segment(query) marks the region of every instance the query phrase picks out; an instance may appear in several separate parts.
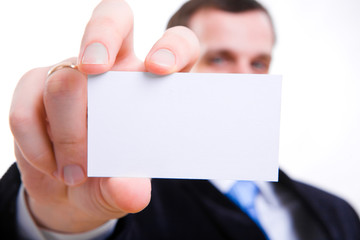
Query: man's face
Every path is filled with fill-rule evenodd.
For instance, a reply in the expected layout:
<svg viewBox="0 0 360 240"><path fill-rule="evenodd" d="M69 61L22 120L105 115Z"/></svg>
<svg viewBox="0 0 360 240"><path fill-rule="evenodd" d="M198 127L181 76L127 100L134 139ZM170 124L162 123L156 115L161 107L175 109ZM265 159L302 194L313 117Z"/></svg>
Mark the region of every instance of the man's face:
<svg viewBox="0 0 360 240"><path fill-rule="evenodd" d="M190 20L189 25L198 37L200 41L201 51L198 61L192 69L193 72L211 72L234 73L250 73L259 74L268 73L271 60L271 54L274 42L274 38L270 21L267 15L261 11L252 11L240 13L231 13L211 8L200 10L193 15Z"/></svg>

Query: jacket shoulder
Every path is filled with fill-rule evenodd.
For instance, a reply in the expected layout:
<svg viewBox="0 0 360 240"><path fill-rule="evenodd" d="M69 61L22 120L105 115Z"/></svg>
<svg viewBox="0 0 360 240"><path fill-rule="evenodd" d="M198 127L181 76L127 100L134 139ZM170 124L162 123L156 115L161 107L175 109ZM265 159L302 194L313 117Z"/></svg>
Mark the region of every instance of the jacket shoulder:
<svg viewBox="0 0 360 240"><path fill-rule="evenodd" d="M350 204L342 198L334 194L303 182L297 181L291 179L282 172L280 175L280 181L294 192L303 203L308 210L316 217L323 226L327 228L331 235L335 237L335 239L360 239L360 219L356 212Z"/></svg>

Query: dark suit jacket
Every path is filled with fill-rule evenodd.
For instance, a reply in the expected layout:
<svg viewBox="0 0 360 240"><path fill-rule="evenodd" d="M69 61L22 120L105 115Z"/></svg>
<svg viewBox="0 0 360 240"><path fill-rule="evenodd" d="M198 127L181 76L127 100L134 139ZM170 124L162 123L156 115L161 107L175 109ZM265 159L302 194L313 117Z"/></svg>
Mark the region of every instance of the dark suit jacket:
<svg viewBox="0 0 360 240"><path fill-rule="evenodd" d="M179 239L183 240L194 239L254 239L258 240L266 239L261 230L242 211L215 188L212 184L205 180L176 180L154 179L152 183L152 199L148 207L140 213L129 215L118 221L116 228L110 239L148 239L152 240L169 239ZM310 186L292 180L280 171L279 183L273 184L282 184L296 195L305 208L322 229L329 240L360 240L360 222L359 218L352 208L342 199ZM4 239L16 239L16 198L21 181L19 172L15 163L3 177L0 182L0 230L1 236L8 236Z"/></svg>

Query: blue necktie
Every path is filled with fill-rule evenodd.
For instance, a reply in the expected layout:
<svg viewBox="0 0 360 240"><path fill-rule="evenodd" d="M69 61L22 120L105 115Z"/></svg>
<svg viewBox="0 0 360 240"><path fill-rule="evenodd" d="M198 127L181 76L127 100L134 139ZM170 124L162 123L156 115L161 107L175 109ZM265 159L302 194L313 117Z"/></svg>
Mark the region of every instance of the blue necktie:
<svg viewBox="0 0 360 240"><path fill-rule="evenodd" d="M259 190L255 183L251 181L237 181L225 195L237 205L256 223L260 226L258 218L255 207L255 199L259 192Z"/></svg>

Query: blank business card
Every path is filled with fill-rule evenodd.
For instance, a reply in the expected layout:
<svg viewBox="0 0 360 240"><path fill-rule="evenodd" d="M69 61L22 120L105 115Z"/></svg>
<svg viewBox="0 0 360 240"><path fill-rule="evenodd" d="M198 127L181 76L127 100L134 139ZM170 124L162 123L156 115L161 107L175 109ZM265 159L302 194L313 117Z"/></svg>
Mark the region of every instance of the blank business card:
<svg viewBox="0 0 360 240"><path fill-rule="evenodd" d="M278 164L281 90L281 76L273 75L193 73L177 73L165 76L159 76L142 72L109 72L88 77L88 177L140 177L163 178L220 179L254 180L277 181L278 175Z"/></svg>

